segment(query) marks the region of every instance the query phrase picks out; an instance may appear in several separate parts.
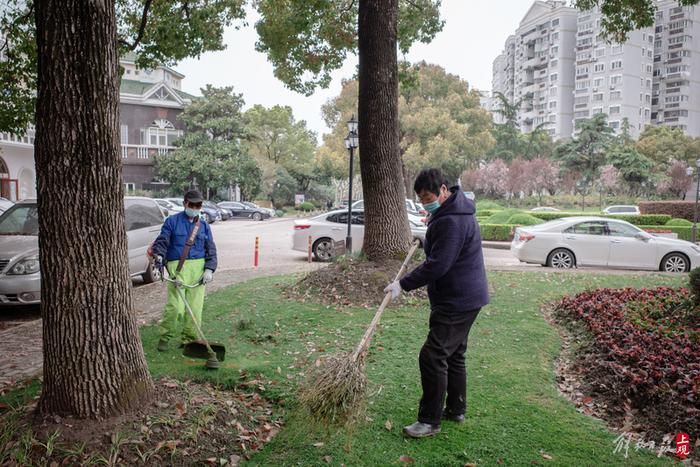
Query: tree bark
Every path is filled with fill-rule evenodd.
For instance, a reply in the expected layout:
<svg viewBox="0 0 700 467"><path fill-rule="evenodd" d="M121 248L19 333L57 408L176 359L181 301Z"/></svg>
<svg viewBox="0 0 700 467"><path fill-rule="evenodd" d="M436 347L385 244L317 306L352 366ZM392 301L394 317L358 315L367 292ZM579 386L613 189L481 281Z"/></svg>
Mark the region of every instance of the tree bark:
<svg viewBox="0 0 700 467"><path fill-rule="evenodd" d="M106 0L35 0L38 55L38 79L36 119L35 159L37 174L40 260L42 277L41 308L43 322L44 380L38 408L40 413L68 415L84 418L103 418L129 411L151 395L153 386L146 363L131 302L131 287L128 264L118 130L119 120L119 71L114 1Z"/></svg>
<svg viewBox="0 0 700 467"><path fill-rule="evenodd" d="M407 251L409 244L409 228L404 199L404 188L399 147L397 39L398 0L360 0L358 20L359 88L358 110L361 170L365 208L365 222L364 251L372 261L388 258Z"/></svg>

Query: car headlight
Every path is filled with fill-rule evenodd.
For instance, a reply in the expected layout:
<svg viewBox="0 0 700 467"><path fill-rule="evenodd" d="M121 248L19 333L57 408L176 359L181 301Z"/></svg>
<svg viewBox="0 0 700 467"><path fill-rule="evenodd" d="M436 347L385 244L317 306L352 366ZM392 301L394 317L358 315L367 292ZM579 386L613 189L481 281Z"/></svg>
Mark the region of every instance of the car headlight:
<svg viewBox="0 0 700 467"><path fill-rule="evenodd" d="M24 275L37 273L40 269L40 265L38 256L31 257L25 258L17 262L7 273L9 275Z"/></svg>

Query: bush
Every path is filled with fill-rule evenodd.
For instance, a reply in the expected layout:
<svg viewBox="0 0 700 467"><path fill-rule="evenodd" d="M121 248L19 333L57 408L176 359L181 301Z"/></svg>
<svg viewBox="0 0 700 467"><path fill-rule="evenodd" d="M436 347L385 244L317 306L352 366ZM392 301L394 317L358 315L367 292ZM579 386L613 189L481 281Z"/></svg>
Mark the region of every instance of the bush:
<svg viewBox="0 0 700 467"><path fill-rule="evenodd" d="M531 212L530 215L536 218L540 219L544 221L549 221L567 217L580 216L591 216L600 215L597 213L576 213L554 212Z"/></svg>
<svg viewBox="0 0 700 467"><path fill-rule="evenodd" d="M669 226L692 226L692 222L685 219L675 218L670 220L664 225Z"/></svg>
<svg viewBox="0 0 700 467"><path fill-rule="evenodd" d="M692 201L664 201L662 202L640 202L639 207L642 214L665 214L675 218L685 219L693 222L694 216L695 203Z"/></svg>
<svg viewBox="0 0 700 467"><path fill-rule="evenodd" d="M529 214L537 218L547 221L568 217L579 216L597 216L622 220L638 226L645 225L645 226L654 225L663 226L672 218L668 215L662 214L640 215L604 215L596 213L572 213L540 212L534 212Z"/></svg>
<svg viewBox="0 0 700 467"><path fill-rule="evenodd" d="M480 200L482 201L477 201L476 205L477 211L484 210L502 210L503 208L502 206L497 203L493 201L487 200Z"/></svg>
<svg viewBox="0 0 700 467"><path fill-rule="evenodd" d="M691 270L689 274L689 287L696 307L700 305L700 267ZM697 314L700 316L700 313Z"/></svg>
<svg viewBox="0 0 700 467"><path fill-rule="evenodd" d="M286 214L285 213L284 209L280 209L276 210L276 216L278 217L282 217Z"/></svg>
<svg viewBox="0 0 700 467"><path fill-rule="evenodd" d="M696 341L697 314L691 310L679 311L687 297L687 291L661 287L654 289L602 289L586 291L573 297L566 297L555 307L555 316L567 325L582 324L592 341L579 356L576 366L584 370L582 377L588 392L602 394L615 415L624 417L625 411L614 411L615 407L623 407L627 401L651 436L677 431L682 427L699 427L700 402L700 343Z"/></svg>
<svg viewBox="0 0 700 467"><path fill-rule="evenodd" d="M310 212L314 210L316 208L315 207L312 203L307 201L308 202L301 203L299 207L299 210L305 212Z"/></svg>
<svg viewBox="0 0 700 467"><path fill-rule="evenodd" d="M477 210L476 215L478 217L482 217L487 218L501 211L499 210L494 210L487 209L483 210Z"/></svg>
<svg viewBox="0 0 700 467"><path fill-rule="evenodd" d="M487 223L490 224L507 224L509 219L516 214L522 213L522 211L517 209L505 209L507 210L500 211L494 214L488 218Z"/></svg>
<svg viewBox="0 0 700 467"><path fill-rule="evenodd" d="M545 221L531 215L524 213L519 213L512 216L508 219L507 224L519 225L524 226L531 226L536 225L543 224Z"/></svg>
<svg viewBox="0 0 700 467"><path fill-rule="evenodd" d="M511 225L480 224L480 229L481 237L482 241L511 241L512 239L515 226Z"/></svg>

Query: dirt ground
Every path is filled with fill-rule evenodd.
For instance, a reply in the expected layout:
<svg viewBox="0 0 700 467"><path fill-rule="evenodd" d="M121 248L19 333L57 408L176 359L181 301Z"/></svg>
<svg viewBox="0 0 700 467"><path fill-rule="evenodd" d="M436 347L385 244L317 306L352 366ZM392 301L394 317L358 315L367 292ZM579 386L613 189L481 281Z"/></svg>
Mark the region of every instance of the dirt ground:
<svg viewBox="0 0 700 467"><path fill-rule="evenodd" d="M234 392L218 389L211 385L167 379L155 381L156 390L152 401L130 415L101 421L87 421L56 417L41 419L34 415L35 401L14 410L6 408L0 416L3 427L3 438L9 433L9 439L0 446L0 465L89 465L102 462L108 465L166 465L170 466L201 465L235 466L272 439L280 429L281 422L273 413L271 404L254 391L249 392L243 388Z"/></svg>

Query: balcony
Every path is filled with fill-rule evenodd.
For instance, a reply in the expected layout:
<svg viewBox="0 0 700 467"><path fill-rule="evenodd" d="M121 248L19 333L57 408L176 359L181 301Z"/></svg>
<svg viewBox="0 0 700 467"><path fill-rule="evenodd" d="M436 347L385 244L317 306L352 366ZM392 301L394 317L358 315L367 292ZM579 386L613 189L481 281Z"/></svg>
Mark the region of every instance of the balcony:
<svg viewBox="0 0 700 467"><path fill-rule="evenodd" d="M5 132L0 132L0 144L5 144L14 146L18 146L31 148L34 144L35 135L35 131L33 127L31 127L25 132L24 136L18 136L18 135Z"/></svg>
<svg viewBox="0 0 700 467"><path fill-rule="evenodd" d="M152 164L155 156L158 155L166 154L176 149L175 147L169 146L167 147L163 146L159 147L144 145L122 144L121 149L122 161L134 164L148 165Z"/></svg>

